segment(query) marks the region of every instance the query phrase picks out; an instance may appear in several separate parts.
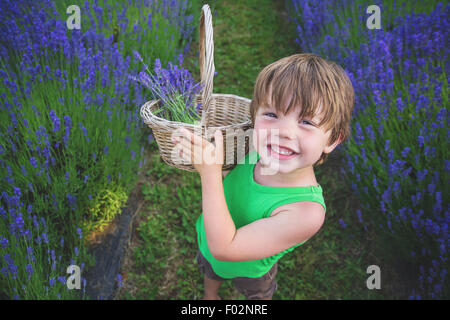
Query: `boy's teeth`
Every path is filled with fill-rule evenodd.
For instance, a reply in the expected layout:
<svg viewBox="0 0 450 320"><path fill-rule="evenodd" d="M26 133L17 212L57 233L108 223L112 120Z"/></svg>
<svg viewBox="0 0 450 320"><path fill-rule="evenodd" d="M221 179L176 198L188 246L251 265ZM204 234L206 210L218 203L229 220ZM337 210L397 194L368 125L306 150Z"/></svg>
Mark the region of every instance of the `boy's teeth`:
<svg viewBox="0 0 450 320"><path fill-rule="evenodd" d="M294 153L290 151L288 151L280 150L278 146L271 146L272 150L280 154L286 155L290 155Z"/></svg>

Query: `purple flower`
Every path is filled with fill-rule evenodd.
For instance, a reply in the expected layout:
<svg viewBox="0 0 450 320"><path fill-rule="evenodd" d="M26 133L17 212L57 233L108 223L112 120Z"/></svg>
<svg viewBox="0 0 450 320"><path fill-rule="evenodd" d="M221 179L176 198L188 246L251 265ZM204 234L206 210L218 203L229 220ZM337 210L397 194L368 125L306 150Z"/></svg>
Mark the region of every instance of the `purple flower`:
<svg viewBox="0 0 450 320"><path fill-rule="evenodd" d="M46 233L42 233L42 238L45 244L48 244L49 242L48 238Z"/></svg>
<svg viewBox="0 0 450 320"><path fill-rule="evenodd" d="M363 222L361 210L359 209L356 210L356 211L358 218L359 222L363 223L361 222Z"/></svg>
<svg viewBox="0 0 450 320"><path fill-rule="evenodd" d="M428 171L429 170L425 169L422 171L419 170L417 173L418 178L418 182L420 182L425 179L426 175L427 175Z"/></svg>
<svg viewBox="0 0 450 320"><path fill-rule="evenodd" d="M4 277L6 278L8 275L8 269L6 267L2 267L0 270Z"/></svg>
<svg viewBox="0 0 450 320"><path fill-rule="evenodd" d="M405 147L401 153L402 157L405 158L406 158L406 157L411 149L409 147Z"/></svg>
<svg viewBox="0 0 450 320"><path fill-rule="evenodd" d="M393 191L396 192L400 190L400 182L396 181L395 180L394 185Z"/></svg>
<svg viewBox="0 0 450 320"><path fill-rule="evenodd" d="M3 250L4 249L8 248L9 242L6 238L3 237L2 241L0 242L0 246Z"/></svg>
<svg viewBox="0 0 450 320"><path fill-rule="evenodd" d="M423 146L425 142L425 138L422 136L418 136L418 139L419 147L422 147Z"/></svg>
<svg viewBox="0 0 450 320"><path fill-rule="evenodd" d="M90 138L88 137L88 133L86 128L83 126L81 122L79 124L81 130L82 128L83 134L84 136L88 138L85 140L90 141Z"/></svg>
<svg viewBox="0 0 450 320"><path fill-rule="evenodd" d="M77 228L77 233L80 239L82 238L82 232L81 228Z"/></svg>
<svg viewBox="0 0 450 320"><path fill-rule="evenodd" d="M68 193L67 196L68 201L70 208L74 210L76 206L76 196L72 196L72 195Z"/></svg>
<svg viewBox="0 0 450 320"><path fill-rule="evenodd" d="M361 145L364 140L364 138L362 130L360 125L359 122L356 122L355 127L356 125L356 130L355 141L358 146Z"/></svg>
<svg viewBox="0 0 450 320"><path fill-rule="evenodd" d="M37 162L35 158L33 157L31 157L29 161L30 161L30 163L33 167L37 168Z"/></svg>
<svg viewBox="0 0 450 320"><path fill-rule="evenodd" d="M435 184L431 183L430 183L427 188L429 193L431 194L435 194L434 193L436 187Z"/></svg>
<svg viewBox="0 0 450 320"><path fill-rule="evenodd" d="M50 117L53 124L53 132L58 131L59 131L60 127L60 120L56 115L54 110L51 110L50 113Z"/></svg>
<svg viewBox="0 0 450 320"><path fill-rule="evenodd" d="M386 140L385 143L385 147L383 148L387 151L388 151L390 147L389 148L390 142L390 140Z"/></svg>
<svg viewBox="0 0 450 320"><path fill-rule="evenodd" d="M136 58L140 61L143 62L143 58L141 56L138 51L134 50L133 49L133 53Z"/></svg>
<svg viewBox="0 0 450 320"><path fill-rule="evenodd" d="M375 188L377 188L378 185L376 176L374 174L373 177L372 183Z"/></svg>
<svg viewBox="0 0 450 320"><path fill-rule="evenodd" d="M28 279L30 279L33 273L33 268L31 264L27 264L26 267L26 271L28 274Z"/></svg>
<svg viewBox="0 0 450 320"><path fill-rule="evenodd" d="M152 80L149 75L145 72L140 72L139 75L139 80L145 87L149 88L149 89L153 87L153 83Z"/></svg>
<svg viewBox="0 0 450 320"><path fill-rule="evenodd" d="M161 71L161 63L159 58L155 59L154 65L154 69L155 73L159 76L159 75Z"/></svg>
<svg viewBox="0 0 450 320"><path fill-rule="evenodd" d="M122 280L122 276L121 274L117 274L117 277L118 287L122 287L123 285Z"/></svg>
<svg viewBox="0 0 450 320"><path fill-rule="evenodd" d="M23 219L22 214L19 212L16 217L15 222L15 226L22 236L24 234L23 231L24 233L23 227L24 229L25 221Z"/></svg>
<svg viewBox="0 0 450 320"><path fill-rule="evenodd" d="M64 116L64 124L66 128L66 130L72 128L72 122L70 116L66 116L68 115Z"/></svg>

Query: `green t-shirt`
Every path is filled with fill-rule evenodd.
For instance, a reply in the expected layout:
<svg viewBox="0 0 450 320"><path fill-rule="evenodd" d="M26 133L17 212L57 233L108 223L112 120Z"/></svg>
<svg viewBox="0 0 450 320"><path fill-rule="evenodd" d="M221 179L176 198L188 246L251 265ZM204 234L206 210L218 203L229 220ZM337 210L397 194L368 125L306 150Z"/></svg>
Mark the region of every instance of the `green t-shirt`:
<svg viewBox="0 0 450 320"><path fill-rule="evenodd" d="M228 174L223 181L224 194L228 208L236 229L260 219L269 217L273 210L285 204L301 201L311 201L320 203L326 211L326 207L324 201L320 184L316 186L302 187L274 187L261 185L255 182L253 173L255 165L259 159L259 155L254 149L244 157L238 163ZM275 263L285 254L291 251L296 247L306 242L297 244L277 254L263 259L248 261L233 262L216 260L210 253L206 238L202 213L196 221L197 237L200 251L209 262L217 275L229 279L237 277L248 277L253 278L260 277L268 272Z"/></svg>

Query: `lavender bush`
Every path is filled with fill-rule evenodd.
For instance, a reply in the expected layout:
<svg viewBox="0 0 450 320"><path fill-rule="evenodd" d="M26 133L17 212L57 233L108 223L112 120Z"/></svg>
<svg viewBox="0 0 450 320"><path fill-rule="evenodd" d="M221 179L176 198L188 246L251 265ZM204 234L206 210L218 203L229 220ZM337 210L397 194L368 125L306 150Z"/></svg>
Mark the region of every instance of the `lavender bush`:
<svg viewBox="0 0 450 320"><path fill-rule="evenodd" d="M200 4L186 0L167 0L163 1L141 0L118 1L110 0L97 0L93 1L84 1L83 5L79 4L81 12L81 27L91 48L97 44L96 37L109 38L118 44L122 43L120 50L124 56L132 56L133 49L143 53L148 57L149 61L153 61L157 58L165 65L181 53L185 55L188 51L191 43L196 35L194 31L196 27L193 16L198 16ZM61 17L67 17L66 10L73 2L69 0L55 1L55 8Z"/></svg>
<svg viewBox="0 0 450 320"><path fill-rule="evenodd" d="M70 243L66 241L62 235L57 239L58 235L52 230L57 226L48 223L44 217L39 218L33 204L25 206L21 188L15 187L13 195L9 196L6 192L2 192L0 198L6 207L0 206L0 231L2 235L0 239L0 265L2 292L14 300L25 299L79 299L81 295L77 292L68 290L66 283L68 275L66 272L69 265L79 265L82 274L86 264L80 258L86 256L82 242L82 229L77 228L78 241ZM81 298L85 298L86 280L81 276L82 292Z"/></svg>
<svg viewBox="0 0 450 320"><path fill-rule="evenodd" d="M86 238L90 231L100 228L120 212L143 164L142 138L148 134L139 114L139 106L148 99L148 92L128 77L138 71L131 52L142 48L143 44L152 42L149 34L138 28L131 32L128 21L134 14L152 12L152 34L166 42L165 34L172 32L175 39L166 46L152 46L151 56L170 60L178 58L186 43L177 41L193 30L188 25L190 19L184 2L175 2L184 29L174 28L170 16L164 16L164 9L170 6L169 1L158 1L158 8L151 8L143 2L121 4L122 11L117 21L120 26L117 32L111 31L105 2L99 4L86 1L82 11L91 6L97 17L86 23L89 16L82 13L82 30L67 30L65 8L60 1L0 1L0 229L0 296L19 299L66 299L83 297L84 290L68 290L65 284L68 275L65 270L72 264L87 268L94 262L86 252ZM132 33L142 41L131 38L123 43Z"/></svg>
<svg viewBox="0 0 450 320"><path fill-rule="evenodd" d="M341 220L343 228L351 224L362 223L377 235L376 239L379 254L395 268L404 280L397 297L417 299L423 298L446 299L450 296L448 281L448 224L450 220L447 185L449 168L448 151L448 71L449 5L435 2L428 3L406 2L397 1L383 2L325 1L316 2L293 0L289 3L298 13L292 18L297 25L298 36L297 43L305 50L319 54L342 65L346 70L355 88L356 100L351 139L344 146L346 167L341 171L344 178L351 182L353 190L359 197L361 206L352 217ZM376 4L381 8L382 30L367 30L365 9L372 4ZM427 13L415 13L419 10Z"/></svg>

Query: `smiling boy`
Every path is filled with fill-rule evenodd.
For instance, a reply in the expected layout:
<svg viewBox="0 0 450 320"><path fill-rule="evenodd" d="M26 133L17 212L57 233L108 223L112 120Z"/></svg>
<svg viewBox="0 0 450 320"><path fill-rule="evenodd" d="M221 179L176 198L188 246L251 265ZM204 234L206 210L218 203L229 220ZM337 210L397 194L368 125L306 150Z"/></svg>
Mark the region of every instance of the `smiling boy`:
<svg viewBox="0 0 450 320"><path fill-rule="evenodd" d="M250 108L253 127L254 150L250 152L222 179L223 149L223 138L220 131L215 132L215 145L183 128L176 131L182 138L174 138L175 145L180 143L180 156L187 160L202 159L206 149L214 151L214 161L201 161L193 165L200 174L202 186L202 212L196 223L199 247L197 258L200 270L204 273L205 299L219 299L218 289L223 281L231 279L238 290L249 299L270 299L277 288L275 277L277 270L277 261L285 254L304 243L318 232L324 223L326 209L321 187L315 178L314 167L323 163L336 146L348 138L351 115L354 105L354 90L349 78L341 67L314 54L297 54L279 60L265 67L258 76Z"/></svg>

